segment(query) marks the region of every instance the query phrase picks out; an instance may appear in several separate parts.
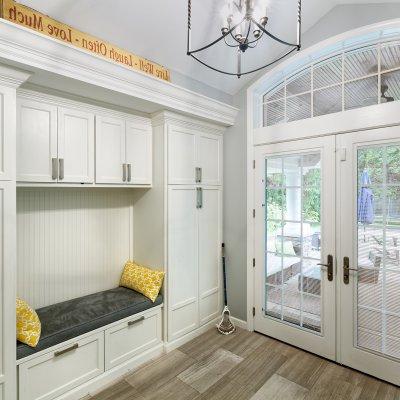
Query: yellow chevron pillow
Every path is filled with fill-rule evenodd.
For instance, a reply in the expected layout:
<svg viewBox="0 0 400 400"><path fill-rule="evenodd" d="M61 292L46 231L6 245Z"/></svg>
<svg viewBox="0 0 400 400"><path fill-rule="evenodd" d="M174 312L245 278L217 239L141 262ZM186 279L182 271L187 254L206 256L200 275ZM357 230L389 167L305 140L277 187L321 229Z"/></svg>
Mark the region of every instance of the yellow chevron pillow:
<svg viewBox="0 0 400 400"><path fill-rule="evenodd" d="M16 326L17 340L30 346L31 347L36 347L39 341L41 333L41 323L37 314L26 302L18 298L16 300Z"/></svg>
<svg viewBox="0 0 400 400"><path fill-rule="evenodd" d="M164 271L159 271L148 268L140 265L132 261L128 261L125 265L120 281L120 286L126 287L134 290L142 294L147 297L154 303L156 299L162 286L163 280L165 273Z"/></svg>

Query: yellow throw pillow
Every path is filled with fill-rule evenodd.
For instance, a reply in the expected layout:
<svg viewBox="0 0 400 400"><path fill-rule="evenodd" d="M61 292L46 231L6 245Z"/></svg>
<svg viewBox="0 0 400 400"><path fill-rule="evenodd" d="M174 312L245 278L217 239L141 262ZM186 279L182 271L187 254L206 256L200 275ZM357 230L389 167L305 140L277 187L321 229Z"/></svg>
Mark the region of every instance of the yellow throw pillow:
<svg viewBox="0 0 400 400"><path fill-rule="evenodd" d="M36 347L39 341L41 333L41 323L37 314L26 302L18 298L16 300L16 326L17 340L30 346L31 347Z"/></svg>
<svg viewBox="0 0 400 400"><path fill-rule="evenodd" d="M120 286L126 287L134 290L142 294L147 297L154 303L160 291L162 285L165 272L161 271L153 270L149 268L139 265L132 261L128 261L125 265L120 281Z"/></svg>

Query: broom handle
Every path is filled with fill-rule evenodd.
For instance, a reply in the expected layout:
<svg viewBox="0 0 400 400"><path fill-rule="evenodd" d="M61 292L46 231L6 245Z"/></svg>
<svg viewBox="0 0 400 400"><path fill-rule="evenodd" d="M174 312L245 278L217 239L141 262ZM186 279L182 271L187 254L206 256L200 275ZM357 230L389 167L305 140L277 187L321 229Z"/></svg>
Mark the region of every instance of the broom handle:
<svg viewBox="0 0 400 400"><path fill-rule="evenodd" d="M223 275L224 293L224 305L227 306L227 292L226 277L226 273L225 254L225 243L222 243L222 257L223 271Z"/></svg>

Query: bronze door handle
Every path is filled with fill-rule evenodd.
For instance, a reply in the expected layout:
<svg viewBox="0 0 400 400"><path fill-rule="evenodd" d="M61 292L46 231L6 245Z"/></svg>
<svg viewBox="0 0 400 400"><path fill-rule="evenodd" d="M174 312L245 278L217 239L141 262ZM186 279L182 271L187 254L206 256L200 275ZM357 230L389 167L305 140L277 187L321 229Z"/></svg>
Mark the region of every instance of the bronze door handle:
<svg viewBox="0 0 400 400"><path fill-rule="evenodd" d="M351 269L350 264L349 257L344 257L343 262L343 281L345 285L349 284L350 272L351 271L358 272L358 269L352 268Z"/></svg>
<svg viewBox="0 0 400 400"><path fill-rule="evenodd" d="M317 265L326 267L327 269L327 273L328 281L333 281L333 257L332 255L328 255L327 258L327 262L326 264L322 263L318 263Z"/></svg>

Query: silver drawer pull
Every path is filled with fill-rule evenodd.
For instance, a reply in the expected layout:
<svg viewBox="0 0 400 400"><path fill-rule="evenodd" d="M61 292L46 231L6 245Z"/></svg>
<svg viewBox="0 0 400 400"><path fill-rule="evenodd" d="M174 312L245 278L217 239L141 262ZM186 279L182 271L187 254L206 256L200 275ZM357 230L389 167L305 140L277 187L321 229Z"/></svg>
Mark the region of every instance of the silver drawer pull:
<svg viewBox="0 0 400 400"><path fill-rule="evenodd" d="M127 164L123 163L125 164L122 164L123 175L122 178L123 182L126 182L127 176L127 170L126 168Z"/></svg>
<svg viewBox="0 0 400 400"><path fill-rule="evenodd" d="M79 346L78 343L76 343L68 348L58 351L57 350L54 354L54 357L58 357L64 354L74 350L78 349Z"/></svg>
<svg viewBox="0 0 400 400"><path fill-rule="evenodd" d="M144 320L146 318L143 316L135 320L133 320L128 322L128 326L131 326L136 324Z"/></svg>

